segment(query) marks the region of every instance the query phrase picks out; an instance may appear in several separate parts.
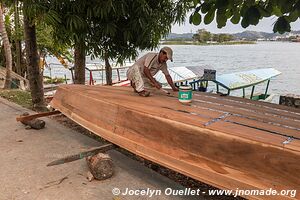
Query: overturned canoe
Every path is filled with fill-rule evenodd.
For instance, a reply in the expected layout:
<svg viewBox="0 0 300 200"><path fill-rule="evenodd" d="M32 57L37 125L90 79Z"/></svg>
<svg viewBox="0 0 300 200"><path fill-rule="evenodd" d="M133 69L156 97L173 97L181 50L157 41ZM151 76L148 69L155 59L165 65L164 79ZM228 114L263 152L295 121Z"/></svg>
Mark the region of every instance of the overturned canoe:
<svg viewBox="0 0 300 200"><path fill-rule="evenodd" d="M123 87L115 87L72 85L59 86L51 105L76 122L109 141L143 157L191 177L220 188L236 190L237 188L252 190L258 189L267 190L271 188L278 191L285 190L300 190L300 110L283 106L232 97L222 97L213 94L199 93L194 93L193 102L189 105L182 105L176 97L156 94L146 98L140 97L129 88ZM282 196L268 196L269 199L293 199L290 195ZM246 198L257 199L265 199L267 196L257 196L253 195Z"/></svg>

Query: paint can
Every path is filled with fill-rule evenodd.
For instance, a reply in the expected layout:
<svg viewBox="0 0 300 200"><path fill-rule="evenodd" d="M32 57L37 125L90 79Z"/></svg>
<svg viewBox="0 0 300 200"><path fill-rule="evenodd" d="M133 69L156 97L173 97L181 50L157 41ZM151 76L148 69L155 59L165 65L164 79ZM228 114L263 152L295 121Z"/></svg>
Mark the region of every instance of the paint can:
<svg viewBox="0 0 300 200"><path fill-rule="evenodd" d="M179 89L178 98L181 103L190 103L192 100L192 87L188 85L183 85L179 87Z"/></svg>

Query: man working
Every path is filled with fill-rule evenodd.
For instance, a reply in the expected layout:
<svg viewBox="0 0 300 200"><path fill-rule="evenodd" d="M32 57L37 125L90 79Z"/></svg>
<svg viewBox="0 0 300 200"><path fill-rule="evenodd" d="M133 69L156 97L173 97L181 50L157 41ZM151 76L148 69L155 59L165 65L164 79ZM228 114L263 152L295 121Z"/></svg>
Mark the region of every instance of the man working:
<svg viewBox="0 0 300 200"><path fill-rule="evenodd" d="M169 47L163 47L159 53L148 53L142 57L137 60L135 64L130 67L127 72L127 78L131 81L131 85L138 94L145 97L149 96L150 92L145 90L145 88L150 87L154 87L161 90L161 84L155 80L154 75L160 70L163 72L169 85L172 87L173 91L178 91L178 88L174 84L172 79L168 71L166 63L168 59L172 61L172 57L173 53L172 49Z"/></svg>

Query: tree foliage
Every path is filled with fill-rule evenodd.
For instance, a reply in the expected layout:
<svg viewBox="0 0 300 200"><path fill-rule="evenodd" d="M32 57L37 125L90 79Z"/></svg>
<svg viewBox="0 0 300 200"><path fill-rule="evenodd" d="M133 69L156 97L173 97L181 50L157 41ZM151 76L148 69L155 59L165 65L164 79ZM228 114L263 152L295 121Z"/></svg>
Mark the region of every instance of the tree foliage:
<svg viewBox="0 0 300 200"><path fill-rule="evenodd" d="M192 0L182 0L185 2L189 2L193 8L193 12L190 17L190 23L197 25L199 25L201 21L201 16L199 17L200 14L204 15L204 23L209 24L215 19L217 23L218 29L226 26L227 21L230 20L234 24L241 23L242 28L246 28L250 25L257 25L261 19L269 17L274 16L278 17L273 27L273 31L276 32L282 33L291 31L290 23L294 22L299 19L300 15L300 0Z"/></svg>
<svg viewBox="0 0 300 200"><path fill-rule="evenodd" d="M211 40L212 38L212 34L208 31L204 29L199 29L201 30L198 30L196 34L193 35L193 39L201 43L206 43L206 42Z"/></svg>
<svg viewBox="0 0 300 200"><path fill-rule="evenodd" d="M84 44L86 51L94 56L104 58L107 54L110 59L115 59L120 62L126 59L135 57L138 50L151 49L157 47L161 38L169 33L173 22L182 22L187 11L188 4L180 2L174 2L171 0L143 0L139 1L125 0L113 0L103 1L93 0L89 1L73 0L75 1L63 0L59 1L55 0L51 0L39 5L47 9L48 14L46 18L47 23L53 25L55 38L59 41L65 43L74 44L79 42Z"/></svg>
<svg viewBox="0 0 300 200"><path fill-rule="evenodd" d="M193 35L193 39L201 43L206 43L210 41L211 42L216 42L220 43L229 41L233 40L233 36L229 34L215 34L211 33L208 31L204 29L199 29L196 34Z"/></svg>
<svg viewBox="0 0 300 200"><path fill-rule="evenodd" d="M93 56L102 58L104 60L112 59L118 62L122 62L127 59L136 58L138 50L152 49L158 46L159 40L170 32L171 26L174 22L182 22L186 13L188 8L188 4L180 2L175 2L171 0L143 0L139 1L125 0L111 0L103 1L93 0L89 1L73 0L63 0L59 1L55 0L43 1L35 1L36 7L29 12L39 12L44 13L42 18L47 24L51 24L53 28L54 38L61 43L72 45ZM76 71L76 63L75 65L75 73Z"/></svg>

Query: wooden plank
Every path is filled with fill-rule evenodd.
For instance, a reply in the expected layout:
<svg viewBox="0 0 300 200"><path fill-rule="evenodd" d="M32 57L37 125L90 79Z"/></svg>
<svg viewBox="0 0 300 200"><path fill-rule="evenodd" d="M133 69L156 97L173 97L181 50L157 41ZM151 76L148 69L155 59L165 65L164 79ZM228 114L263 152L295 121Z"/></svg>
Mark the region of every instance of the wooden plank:
<svg viewBox="0 0 300 200"><path fill-rule="evenodd" d="M284 136L296 138L300 139L300 131L282 126L278 126L268 123L260 122L260 121L243 118L234 116L230 116L225 120L228 122L230 122L246 126L251 127L254 129L265 130L265 132L269 132L271 134L276 134Z"/></svg>
<svg viewBox="0 0 300 200"><path fill-rule="evenodd" d="M286 106L277 104L272 104L268 102L258 101L254 101L249 99L232 96L221 96L218 94L211 93L193 92L194 96L203 96L209 98L222 99L223 102L228 102L232 101L237 103L240 104L244 104L256 107L254 106L261 107L265 107L269 109L282 111L283 112L290 112L298 114L295 116L299 116L300 114L300 113L299 109L295 109L291 107Z"/></svg>
<svg viewBox="0 0 300 200"><path fill-rule="evenodd" d="M42 117L49 116L57 114L60 114L61 112L57 110L55 111L47 112L34 114L25 116L20 116L15 118L17 119L15 120L23 122L32 120L38 118Z"/></svg>
<svg viewBox="0 0 300 200"><path fill-rule="evenodd" d="M197 108L197 113L202 114L198 116L191 115L194 107L181 105L176 98L157 95L146 98L140 97L132 92L130 88L100 87L70 85L59 87L50 105L59 110L73 120L105 139L134 153L186 175L224 189L256 189L276 188L287 189L300 189L300 140L295 140L285 146L281 143L287 139L283 136L271 134L265 131L234 124L224 121L227 117L209 125L204 125L220 115L217 111L212 114L207 110L201 113L202 108ZM201 106L214 109L216 108L207 104ZM262 122L261 126L267 128Z"/></svg>
<svg viewBox="0 0 300 200"><path fill-rule="evenodd" d="M278 115L282 117L291 118L295 119L300 120L300 112L295 111L295 109L291 110L289 110L285 109L288 107L280 105L279 108L277 104L266 103L262 104L262 102L256 101L240 98L234 98L234 99L226 97L207 95L203 93L197 92L199 93L194 93L194 97L197 99L202 100L209 102L212 102L225 105L237 107L242 108L250 109L259 113L266 114L274 115Z"/></svg>
<svg viewBox="0 0 300 200"><path fill-rule="evenodd" d="M193 106L198 107L202 107L211 109L216 110L221 112L232 113L230 114L241 116L241 117L255 119L259 121L266 122L271 122L271 123L283 125L292 127L297 129L300 130L300 124L297 119L289 118L284 117L280 115L268 115L265 113L260 113L253 110L249 108L250 109L241 108L230 105L214 103L203 101L194 98L193 102Z"/></svg>

